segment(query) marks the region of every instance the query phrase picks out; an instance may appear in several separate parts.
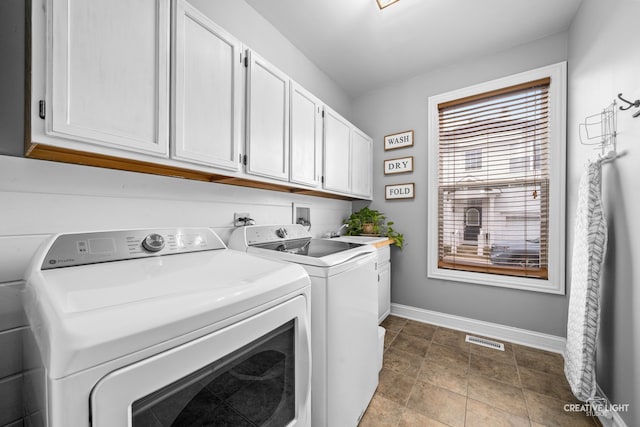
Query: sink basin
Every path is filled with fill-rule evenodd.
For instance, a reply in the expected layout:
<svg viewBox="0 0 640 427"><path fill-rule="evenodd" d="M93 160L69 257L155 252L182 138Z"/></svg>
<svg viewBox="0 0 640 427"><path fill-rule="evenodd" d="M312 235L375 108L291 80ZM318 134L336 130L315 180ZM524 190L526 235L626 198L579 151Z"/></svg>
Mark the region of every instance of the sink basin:
<svg viewBox="0 0 640 427"><path fill-rule="evenodd" d="M333 238L330 240L344 241L342 242L365 244L375 244L384 242L389 239L385 236L341 236L339 237Z"/></svg>

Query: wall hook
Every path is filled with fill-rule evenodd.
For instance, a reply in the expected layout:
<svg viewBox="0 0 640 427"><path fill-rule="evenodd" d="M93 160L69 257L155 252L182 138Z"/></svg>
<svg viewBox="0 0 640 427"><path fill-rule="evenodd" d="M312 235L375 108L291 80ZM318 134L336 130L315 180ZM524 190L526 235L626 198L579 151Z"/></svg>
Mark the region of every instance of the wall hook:
<svg viewBox="0 0 640 427"><path fill-rule="evenodd" d="M622 93L618 93L618 98L628 104L626 107L620 106L620 110L626 110L631 108L632 107L640 107L640 100L636 100L633 102L629 101L622 97Z"/></svg>
<svg viewBox="0 0 640 427"><path fill-rule="evenodd" d="M618 98L622 101L628 104L626 107L620 106L620 110L627 110L633 107L637 108L640 107L640 99L636 100L633 102L629 101L622 97L622 93L618 93ZM631 116L635 118L639 116L640 116L640 111L637 111Z"/></svg>

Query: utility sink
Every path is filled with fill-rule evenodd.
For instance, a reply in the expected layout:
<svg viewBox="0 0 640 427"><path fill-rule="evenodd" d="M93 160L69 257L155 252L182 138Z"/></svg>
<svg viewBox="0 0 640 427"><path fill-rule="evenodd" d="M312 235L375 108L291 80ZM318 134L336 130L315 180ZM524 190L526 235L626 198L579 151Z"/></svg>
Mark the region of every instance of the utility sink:
<svg viewBox="0 0 640 427"><path fill-rule="evenodd" d="M372 244L374 245L385 242L389 239L385 236L341 236L330 239L340 241L351 243L368 244Z"/></svg>

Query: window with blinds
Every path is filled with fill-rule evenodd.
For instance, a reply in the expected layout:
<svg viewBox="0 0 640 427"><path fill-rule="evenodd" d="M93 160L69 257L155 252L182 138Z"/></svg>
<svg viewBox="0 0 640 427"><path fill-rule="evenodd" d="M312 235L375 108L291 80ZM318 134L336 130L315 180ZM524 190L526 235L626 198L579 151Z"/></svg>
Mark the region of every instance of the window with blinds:
<svg viewBox="0 0 640 427"><path fill-rule="evenodd" d="M549 92L550 78L544 78L509 87L438 104L438 268L542 279L548 279L549 240L550 136Z"/></svg>

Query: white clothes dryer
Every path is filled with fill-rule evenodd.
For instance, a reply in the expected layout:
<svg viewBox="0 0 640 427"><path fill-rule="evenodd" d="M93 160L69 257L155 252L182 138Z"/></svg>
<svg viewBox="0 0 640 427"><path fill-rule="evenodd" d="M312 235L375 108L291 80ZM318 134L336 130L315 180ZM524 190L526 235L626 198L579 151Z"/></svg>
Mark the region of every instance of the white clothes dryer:
<svg viewBox="0 0 640 427"><path fill-rule="evenodd" d="M29 269L26 281L24 304L33 337L26 375L28 424L52 427L97 427L217 425L252 426L310 426L310 355L309 320L310 300L309 277L302 267L229 250L212 230L205 228L178 228L157 230L132 230L54 235L39 249Z"/></svg>

